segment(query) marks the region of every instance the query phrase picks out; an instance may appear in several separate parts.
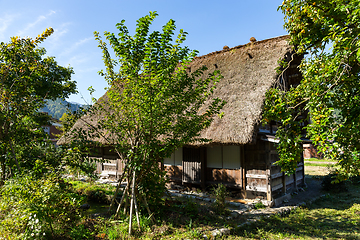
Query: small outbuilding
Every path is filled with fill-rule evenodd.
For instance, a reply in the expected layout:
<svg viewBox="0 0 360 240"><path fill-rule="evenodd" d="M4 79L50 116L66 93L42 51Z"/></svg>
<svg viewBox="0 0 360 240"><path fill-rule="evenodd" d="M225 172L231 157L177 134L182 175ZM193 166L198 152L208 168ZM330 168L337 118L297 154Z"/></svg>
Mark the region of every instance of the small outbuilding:
<svg viewBox="0 0 360 240"><path fill-rule="evenodd" d="M221 50L195 58L189 68L190 72L206 64L208 71L220 70L223 77L217 85L214 95L227 102L222 110L224 114L222 118L216 117L210 127L201 132L201 137L211 139L208 143L200 145L194 144L175 150L173 154L164 160L163 165L170 181L185 184L195 184L203 187L213 184L222 183L231 188L237 189L243 198L261 198L272 201L305 184L303 158L299 163L295 174L288 176L281 172L280 167L274 164L278 159L278 154L276 148L277 141L275 137L276 123L264 126L260 123L266 92L280 83L286 88L297 85L302 78L298 68L303 56L296 56L288 42L288 35L260 41L252 41L247 44ZM90 157L108 159L108 163L99 163L97 171L118 177L122 171L123 165L112 150L112 146L98 147L96 153ZM97 121L84 115L73 127L87 130ZM285 69L281 69L279 63L282 59L290 64ZM105 141L100 138L91 140L107 145ZM67 140L64 136L58 143L65 144ZM107 102L106 94L100 101ZM280 75L278 69L283 70Z"/></svg>

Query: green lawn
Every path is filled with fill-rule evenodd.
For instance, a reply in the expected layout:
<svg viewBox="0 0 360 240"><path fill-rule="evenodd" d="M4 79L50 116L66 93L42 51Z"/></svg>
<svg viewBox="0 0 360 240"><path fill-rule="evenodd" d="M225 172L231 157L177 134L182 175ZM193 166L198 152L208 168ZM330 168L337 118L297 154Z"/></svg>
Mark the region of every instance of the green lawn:
<svg viewBox="0 0 360 240"><path fill-rule="evenodd" d="M324 162L335 163L337 162L329 159L322 159L314 158L310 158L308 159L304 159L304 161L309 162Z"/></svg>
<svg viewBox="0 0 360 240"><path fill-rule="evenodd" d="M331 166L334 164L328 163L305 163L305 166L313 166L326 167Z"/></svg>
<svg viewBox="0 0 360 240"><path fill-rule="evenodd" d="M93 225L97 226L93 233L98 239L201 239L203 235L207 235L210 240L212 230L225 227L230 229L231 234L223 239L360 239L360 185L347 184L348 191L340 193L329 193L318 199L305 207L300 207L285 216L275 215L268 218L261 218L249 225L240 225L248 219L243 215L236 219L228 219L228 215L223 215L216 213L214 209L208 204L207 205L194 200L178 199L169 204L165 204L164 208L157 214L157 222L154 226L147 218L141 218L141 222L142 232L135 230L135 236L131 238L127 237L127 224L128 220L116 221L101 218L93 219Z"/></svg>
<svg viewBox="0 0 360 240"><path fill-rule="evenodd" d="M233 235L229 239L313 239L360 239L360 186L350 186L349 191L344 193L329 194L317 200L313 203L304 208L299 208L286 217L282 217L277 215L271 217L267 219L263 219L250 226L243 227L235 230Z"/></svg>
<svg viewBox="0 0 360 240"><path fill-rule="evenodd" d="M304 165L307 166L313 166L326 167L336 164L336 161L334 161L327 159L323 159L311 158L309 159L304 159Z"/></svg>
<svg viewBox="0 0 360 240"><path fill-rule="evenodd" d="M236 219L230 219L228 213L218 213L210 203L199 202L194 200L178 198L168 202L165 201L163 208L158 210L156 224L152 224L145 216L140 218L142 231L138 231L136 222L134 223L135 227L134 236L129 238L127 234L128 219L126 217L116 221L110 218L93 218L85 217L84 225L88 232L90 239L203 239L204 235L208 236L208 239L212 239L211 234L214 229L226 228L230 229L230 235L221 239L360 239L360 183L355 184L347 183L348 191L337 193L328 193L305 207L300 207L285 216L277 215L273 215L267 218L263 217L252 223L243 225L248 220L245 214ZM103 192L109 194L113 191L113 188L105 185L96 185L78 182L71 182L78 191L89 196L97 195ZM99 207L104 207L100 203ZM93 204L93 208L98 207ZM316 163L316 159L312 161Z"/></svg>

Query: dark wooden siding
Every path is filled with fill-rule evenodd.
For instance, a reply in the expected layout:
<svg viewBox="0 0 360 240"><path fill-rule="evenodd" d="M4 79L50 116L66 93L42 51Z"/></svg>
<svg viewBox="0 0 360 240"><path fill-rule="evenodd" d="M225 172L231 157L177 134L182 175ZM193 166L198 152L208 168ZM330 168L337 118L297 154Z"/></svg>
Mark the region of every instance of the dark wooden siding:
<svg viewBox="0 0 360 240"><path fill-rule="evenodd" d="M183 171L182 181L185 183L200 183L201 181L201 152L201 148L190 148L184 147L183 150L183 161L182 165Z"/></svg>
<svg viewBox="0 0 360 240"><path fill-rule="evenodd" d="M229 186L236 187L242 187L241 173L241 169L225 169L211 168L207 168L206 173L207 184L213 184L222 183Z"/></svg>
<svg viewBox="0 0 360 240"><path fill-rule="evenodd" d="M296 174L287 175L282 172L280 167L275 164L279 159L276 147L276 143L268 141L257 141L257 143L253 145L246 145L245 148L246 176L246 190L252 193L249 195L262 195L269 200L272 200L297 188L299 186L304 184L304 176L303 161L299 162Z"/></svg>
<svg viewBox="0 0 360 240"><path fill-rule="evenodd" d="M257 141L257 143L253 145L247 145L244 147L245 153L245 164L246 190L249 192L248 196L256 196L265 195L268 191L269 180L268 169L268 160L269 156L268 155L267 142L263 141Z"/></svg>
<svg viewBox="0 0 360 240"><path fill-rule="evenodd" d="M179 182L181 183L182 179L182 166L177 166L171 165L173 166L164 166L166 172L166 176L168 177L170 181Z"/></svg>

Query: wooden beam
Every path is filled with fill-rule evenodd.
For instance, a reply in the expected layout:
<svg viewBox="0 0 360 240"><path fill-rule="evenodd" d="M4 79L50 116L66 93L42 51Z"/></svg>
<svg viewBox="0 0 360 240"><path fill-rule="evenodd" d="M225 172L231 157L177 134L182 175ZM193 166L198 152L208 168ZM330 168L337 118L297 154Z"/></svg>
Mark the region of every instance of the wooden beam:
<svg viewBox="0 0 360 240"><path fill-rule="evenodd" d="M116 166L116 163L103 163L104 166Z"/></svg>
<svg viewBox="0 0 360 240"><path fill-rule="evenodd" d="M256 187L246 186L246 190L251 191L261 192L265 192L265 194L268 190L268 188L266 187Z"/></svg>
<svg viewBox="0 0 360 240"><path fill-rule="evenodd" d="M261 174L246 174L246 178L250 178L263 179L267 179L267 175Z"/></svg>
<svg viewBox="0 0 360 240"><path fill-rule="evenodd" d="M271 175L271 179L275 179L283 176L283 172L278 172L280 173L273 174Z"/></svg>
<svg viewBox="0 0 360 240"><path fill-rule="evenodd" d="M282 182L281 184L279 184L275 186L272 187L272 190L275 191L282 188L283 186Z"/></svg>

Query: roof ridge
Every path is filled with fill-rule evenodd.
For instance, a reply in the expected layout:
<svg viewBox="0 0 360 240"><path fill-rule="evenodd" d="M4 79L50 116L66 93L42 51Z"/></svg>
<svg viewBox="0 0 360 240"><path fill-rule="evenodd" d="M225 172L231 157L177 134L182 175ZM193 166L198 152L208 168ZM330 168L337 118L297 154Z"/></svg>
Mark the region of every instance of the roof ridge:
<svg viewBox="0 0 360 240"><path fill-rule="evenodd" d="M255 45L262 44L266 42L277 40L287 39L291 36L287 35L283 35L281 36L275 37L258 41L254 42L250 42L246 44L240 45L234 47L221 50L212 52L204 55L194 57L194 59L198 59L205 58L209 56L225 52L232 51L232 50L242 48L251 45Z"/></svg>

